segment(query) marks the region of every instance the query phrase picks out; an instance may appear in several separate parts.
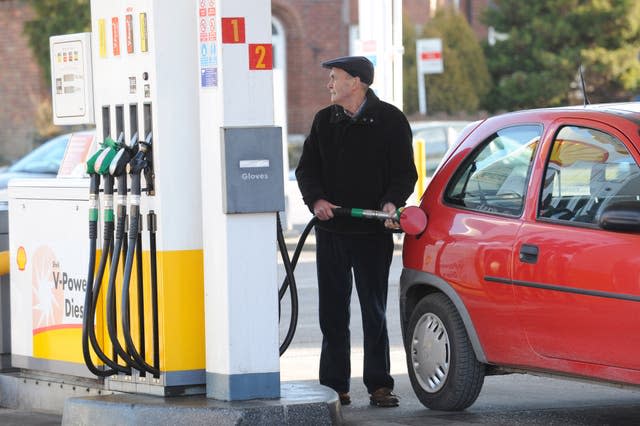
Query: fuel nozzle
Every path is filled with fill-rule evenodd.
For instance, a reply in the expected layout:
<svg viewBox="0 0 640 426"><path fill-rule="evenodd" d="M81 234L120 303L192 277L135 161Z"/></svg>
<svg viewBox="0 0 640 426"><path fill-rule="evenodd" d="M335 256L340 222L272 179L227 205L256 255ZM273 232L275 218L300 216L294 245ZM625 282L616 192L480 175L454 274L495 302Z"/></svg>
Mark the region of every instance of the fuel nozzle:
<svg viewBox="0 0 640 426"><path fill-rule="evenodd" d="M409 235L417 235L423 232L427 224L427 217L423 210L415 206L401 207L393 212L388 212L356 208L351 208L339 207L333 209L334 215L368 219L373 219L385 221L390 219L399 223L402 231Z"/></svg>
<svg viewBox="0 0 640 426"><path fill-rule="evenodd" d="M109 171L110 174L116 177L124 175L126 171L126 167L129 162L134 154L135 147L138 142L138 133L136 132L131 138L128 143L120 143L118 151L110 162Z"/></svg>
<svg viewBox="0 0 640 426"><path fill-rule="evenodd" d="M129 174L139 174L143 172L146 167L148 167L149 160L147 155L151 150L151 142L152 136L150 132L144 140L139 140L137 144L138 145L138 149L136 153L131 160L130 163Z"/></svg>
<svg viewBox="0 0 640 426"><path fill-rule="evenodd" d="M139 140L137 144L138 150L129 163L129 173L133 176L140 176L143 172L147 185L147 193L152 194L153 192L153 177L154 179L151 153L152 149L152 132L149 132L146 136L144 140Z"/></svg>

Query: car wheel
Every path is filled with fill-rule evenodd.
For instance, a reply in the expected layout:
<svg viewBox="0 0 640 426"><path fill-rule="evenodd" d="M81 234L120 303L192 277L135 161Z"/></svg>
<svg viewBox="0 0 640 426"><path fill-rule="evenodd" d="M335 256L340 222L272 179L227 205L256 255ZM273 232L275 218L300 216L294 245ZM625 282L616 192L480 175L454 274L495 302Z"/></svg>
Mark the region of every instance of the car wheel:
<svg viewBox="0 0 640 426"><path fill-rule="evenodd" d="M450 411L463 410L475 402L483 385L485 369L483 364L478 361L476 357L459 314L450 299L442 293L428 295L419 302L412 314L406 334L407 338L406 347L408 372L414 392L423 405L431 409Z"/></svg>

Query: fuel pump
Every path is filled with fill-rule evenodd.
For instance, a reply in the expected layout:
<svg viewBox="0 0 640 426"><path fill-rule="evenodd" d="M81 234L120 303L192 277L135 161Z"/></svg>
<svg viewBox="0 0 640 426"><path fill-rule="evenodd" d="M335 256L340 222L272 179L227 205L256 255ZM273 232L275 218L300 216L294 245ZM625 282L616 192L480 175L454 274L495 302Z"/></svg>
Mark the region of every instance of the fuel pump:
<svg viewBox="0 0 640 426"><path fill-rule="evenodd" d="M89 159L88 165L91 181L91 192L90 229L91 251L89 269L90 282L95 283L85 297L85 318L83 332L83 350L86 364L90 371L99 376L108 376L118 373L131 374L134 367L143 377L146 371L158 378L159 373L157 296L157 279L155 245L155 216L153 212L149 212L150 236L152 250L151 259L154 365L150 365L145 361L144 338L144 294L142 282L142 245L140 219L141 175L145 173L148 192L152 186L151 147L152 135L150 131L144 141L139 141L136 132L127 145L122 143L122 134L117 143L107 137L101 149ZM109 256L112 256L108 280L106 308L107 312L107 332L114 352L111 358L104 354L95 337L94 321L101 285ZM94 273L99 184L99 175L103 175L105 204L104 215L104 234L103 251L97 273ZM131 330L130 284L135 254L137 258L138 304L138 318L140 338L139 351L133 340ZM118 339L116 282L121 251L124 255L120 311L121 332L125 342L124 347ZM127 166L131 177L130 214L130 226L128 236L125 230L127 217ZM88 341L99 358L111 369L100 370L93 363L90 356ZM114 239L113 208L113 196L114 178L117 182L117 226ZM118 357L125 362L125 366L118 364Z"/></svg>

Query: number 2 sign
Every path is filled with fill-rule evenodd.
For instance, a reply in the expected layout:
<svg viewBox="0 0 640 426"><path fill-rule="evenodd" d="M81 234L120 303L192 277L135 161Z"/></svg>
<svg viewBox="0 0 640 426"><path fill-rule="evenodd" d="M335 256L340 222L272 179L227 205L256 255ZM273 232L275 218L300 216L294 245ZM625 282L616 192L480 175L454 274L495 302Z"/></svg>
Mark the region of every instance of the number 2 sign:
<svg viewBox="0 0 640 426"><path fill-rule="evenodd" d="M273 50L271 44L249 44L249 66L250 70L271 70L273 67Z"/></svg>

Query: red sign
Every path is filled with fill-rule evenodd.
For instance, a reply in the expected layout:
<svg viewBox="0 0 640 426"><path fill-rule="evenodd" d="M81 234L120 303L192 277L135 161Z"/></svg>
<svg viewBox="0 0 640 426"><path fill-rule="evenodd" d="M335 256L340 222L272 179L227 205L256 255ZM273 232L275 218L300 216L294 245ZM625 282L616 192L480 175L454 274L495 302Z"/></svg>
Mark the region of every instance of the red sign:
<svg viewBox="0 0 640 426"><path fill-rule="evenodd" d="M125 25L126 29L126 36L127 52L130 54L134 52L133 29L132 19L132 15L126 15Z"/></svg>
<svg viewBox="0 0 640 426"><path fill-rule="evenodd" d="M249 44L249 66L250 70L271 70L273 67L273 50L271 44Z"/></svg>
<svg viewBox="0 0 640 426"><path fill-rule="evenodd" d="M421 55L421 60L434 60L441 59L442 55L442 53L438 51L433 51L435 52L422 52Z"/></svg>
<svg viewBox="0 0 640 426"><path fill-rule="evenodd" d="M120 54L120 48L119 25L119 21L118 17L113 17L112 20L112 41L113 55L115 56L119 56Z"/></svg>
<svg viewBox="0 0 640 426"><path fill-rule="evenodd" d="M245 43L245 17L234 17L232 18L221 18L222 34L222 43Z"/></svg>

